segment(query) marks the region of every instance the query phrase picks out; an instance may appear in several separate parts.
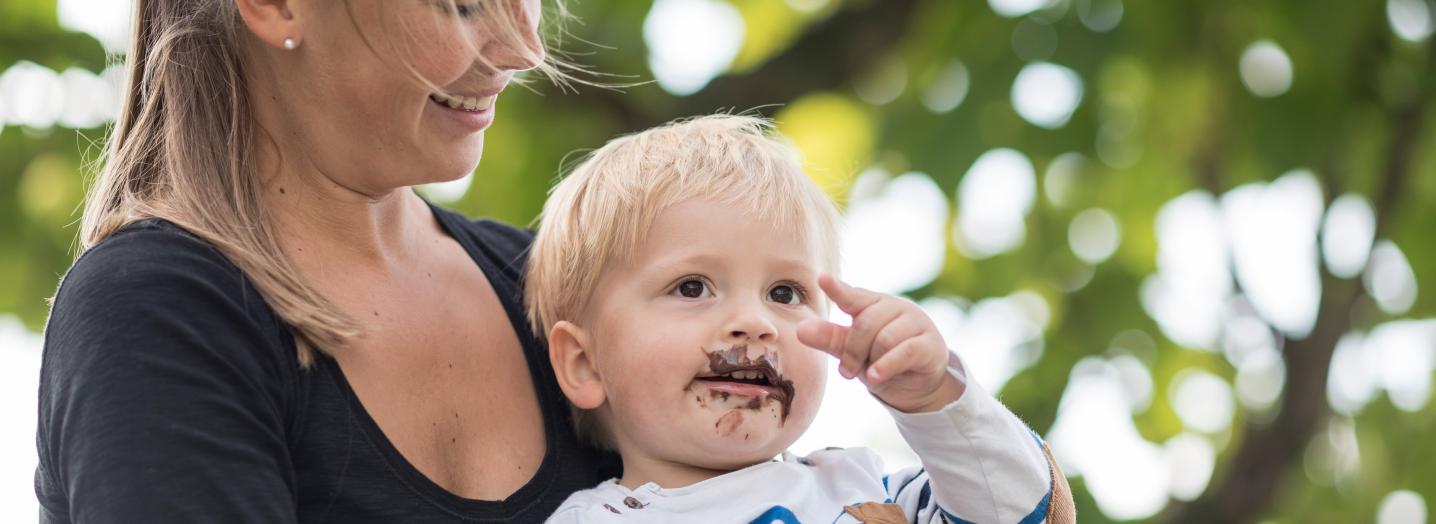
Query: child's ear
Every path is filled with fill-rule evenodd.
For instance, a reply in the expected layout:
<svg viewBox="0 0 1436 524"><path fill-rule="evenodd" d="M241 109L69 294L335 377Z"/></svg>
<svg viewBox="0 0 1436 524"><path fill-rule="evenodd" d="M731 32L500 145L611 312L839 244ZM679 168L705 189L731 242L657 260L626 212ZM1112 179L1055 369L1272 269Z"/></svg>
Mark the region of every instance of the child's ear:
<svg viewBox="0 0 1436 524"><path fill-rule="evenodd" d="M560 321L549 332L549 357L559 385L572 404L581 409L596 409L604 403L606 397L601 374L597 369L591 337L584 329L568 321Z"/></svg>

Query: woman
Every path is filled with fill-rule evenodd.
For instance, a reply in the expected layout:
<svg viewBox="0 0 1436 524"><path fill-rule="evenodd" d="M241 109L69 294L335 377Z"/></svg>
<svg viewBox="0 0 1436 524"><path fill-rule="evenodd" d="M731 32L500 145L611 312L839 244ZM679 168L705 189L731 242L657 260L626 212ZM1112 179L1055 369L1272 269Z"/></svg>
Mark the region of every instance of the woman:
<svg viewBox="0 0 1436 524"><path fill-rule="evenodd" d="M138 0L130 80L104 168L86 204L82 238L85 250L60 285L47 329L41 383L36 484L43 522L190 522L213 521L302 522L541 520L571 492L613 475L611 458L576 442L542 348L522 316L520 271L530 234L502 224L471 221L423 202L410 186L459 178L475 169L497 97L518 71L539 67L552 71L537 33L539 0Z"/></svg>

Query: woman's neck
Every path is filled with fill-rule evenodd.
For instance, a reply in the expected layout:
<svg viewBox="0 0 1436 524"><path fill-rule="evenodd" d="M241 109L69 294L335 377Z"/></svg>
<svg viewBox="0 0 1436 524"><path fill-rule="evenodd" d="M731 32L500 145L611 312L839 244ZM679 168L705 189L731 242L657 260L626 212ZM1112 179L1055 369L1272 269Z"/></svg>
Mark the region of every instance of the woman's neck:
<svg viewBox="0 0 1436 524"><path fill-rule="evenodd" d="M270 170L263 183L264 197L281 246L307 272L339 265L379 269L392 268L401 269L424 253L421 248L438 226L427 206L408 186L376 190L351 187L317 169L305 169L290 165L280 165Z"/></svg>

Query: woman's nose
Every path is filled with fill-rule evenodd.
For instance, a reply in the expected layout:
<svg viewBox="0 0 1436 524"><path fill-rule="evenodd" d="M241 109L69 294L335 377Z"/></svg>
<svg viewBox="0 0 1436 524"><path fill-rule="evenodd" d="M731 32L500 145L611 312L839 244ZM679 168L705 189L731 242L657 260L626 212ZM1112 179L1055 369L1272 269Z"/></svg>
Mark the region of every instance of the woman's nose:
<svg viewBox="0 0 1436 524"><path fill-rule="evenodd" d="M508 20L494 20L490 28L490 37L480 50L482 60L492 67L501 71L523 71L533 69L542 64L545 58L545 50L538 32L538 20L540 16L540 8L537 3L526 0L506 1L512 18Z"/></svg>

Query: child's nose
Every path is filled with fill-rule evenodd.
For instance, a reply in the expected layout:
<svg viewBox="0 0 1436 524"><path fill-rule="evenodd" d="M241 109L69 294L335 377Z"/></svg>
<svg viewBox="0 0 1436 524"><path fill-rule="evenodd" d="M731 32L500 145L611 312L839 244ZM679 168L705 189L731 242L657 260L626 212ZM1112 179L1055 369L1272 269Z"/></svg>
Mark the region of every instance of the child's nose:
<svg viewBox="0 0 1436 524"><path fill-rule="evenodd" d="M728 331L729 337L735 342L757 341L764 342L772 342L776 337L776 326L769 320L761 314L751 312L745 313L734 319Z"/></svg>
<svg viewBox="0 0 1436 524"><path fill-rule="evenodd" d="M744 331L735 330L730 332L730 337L737 339L755 339L766 342L771 341L774 336L772 332L754 332L752 333Z"/></svg>

